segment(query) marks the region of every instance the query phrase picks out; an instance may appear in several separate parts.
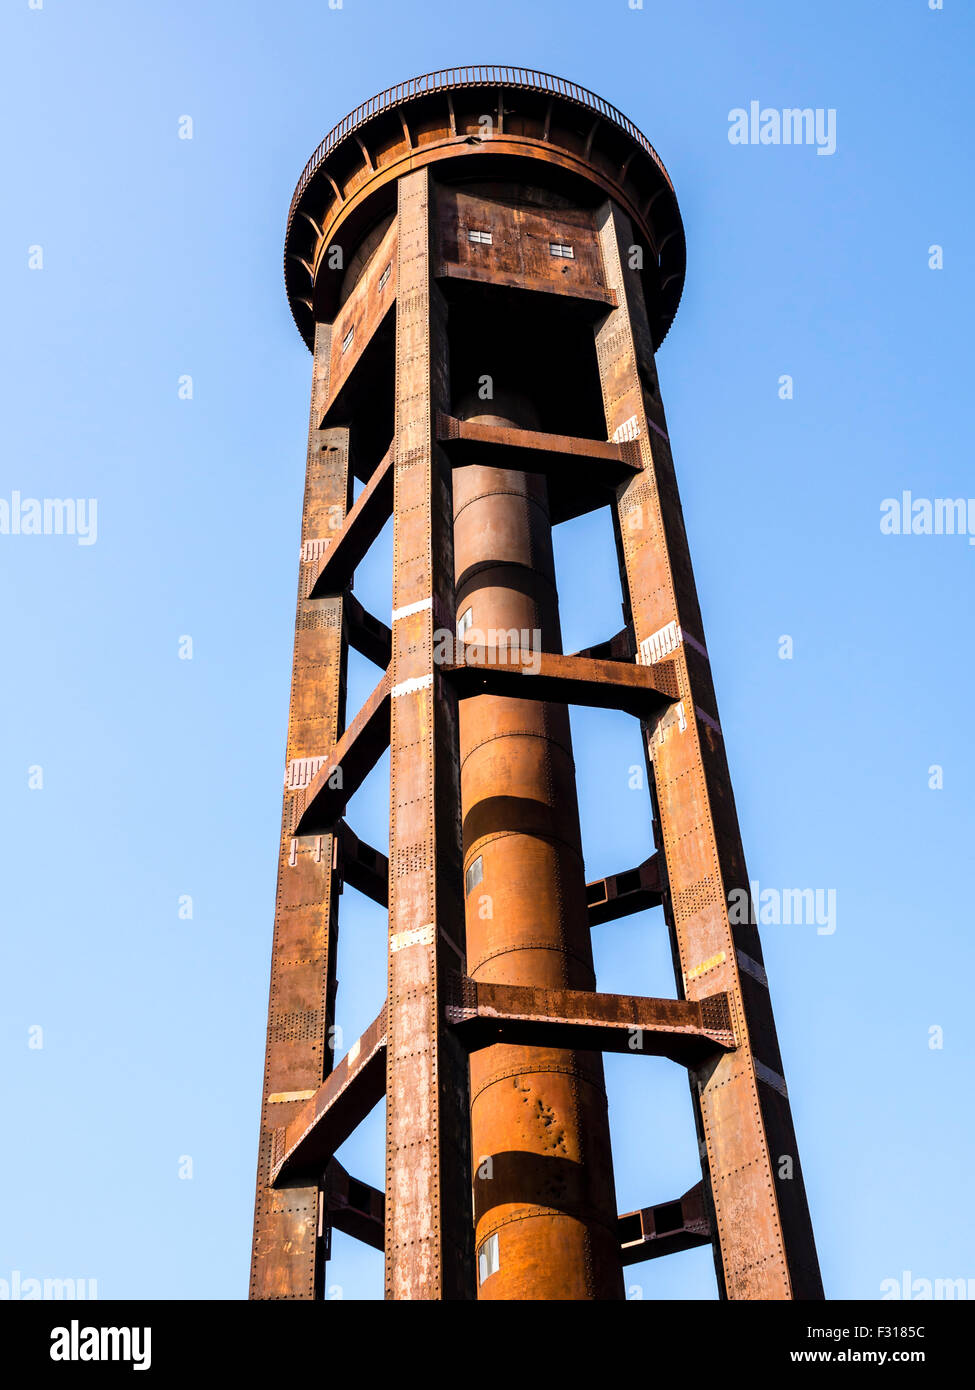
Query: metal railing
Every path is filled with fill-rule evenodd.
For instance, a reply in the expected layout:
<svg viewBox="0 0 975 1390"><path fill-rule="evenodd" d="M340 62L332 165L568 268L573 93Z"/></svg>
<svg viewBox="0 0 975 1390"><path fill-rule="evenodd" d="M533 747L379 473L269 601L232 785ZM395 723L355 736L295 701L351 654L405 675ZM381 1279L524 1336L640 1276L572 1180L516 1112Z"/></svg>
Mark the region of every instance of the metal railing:
<svg viewBox="0 0 975 1390"><path fill-rule="evenodd" d="M350 134L367 121L402 102L455 87L494 86L520 87L560 96L598 113L622 129L643 148L656 164L671 189L673 185L659 156L642 132L612 104L585 88L551 74L514 67L487 65L455 68L430 72L398 84L368 99L345 117L322 140L305 166L292 199L288 221L289 228L300 198L324 160Z"/></svg>

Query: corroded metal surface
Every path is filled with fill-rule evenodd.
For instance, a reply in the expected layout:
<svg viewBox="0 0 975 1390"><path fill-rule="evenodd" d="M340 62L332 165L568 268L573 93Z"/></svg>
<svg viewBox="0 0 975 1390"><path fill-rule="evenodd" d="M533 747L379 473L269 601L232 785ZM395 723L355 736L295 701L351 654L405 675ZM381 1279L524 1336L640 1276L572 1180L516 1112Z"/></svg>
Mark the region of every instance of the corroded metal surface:
<svg viewBox="0 0 975 1390"><path fill-rule="evenodd" d="M635 868L586 884L590 926L595 926L653 907L662 905L663 891L660 854L654 854Z"/></svg>
<svg viewBox="0 0 975 1390"><path fill-rule="evenodd" d="M315 355L251 1284L253 1298L320 1298L332 1225L385 1252L388 1299L620 1299L623 1265L711 1242L722 1298L820 1298L822 1290L757 930L729 923L728 894L749 887L653 357L681 298L685 241L672 185L649 142L608 103L561 79L509 67L431 73L366 102L323 141L302 176L289 216L285 269L292 310ZM677 1200L617 1215L601 1051L664 1056L689 1069L703 1179ZM641 721L646 742L656 851L635 867L587 884L581 846L567 703L624 710ZM551 525L609 503L616 531L625 627L575 655L562 655ZM344 883L389 909L387 996L376 1021L333 1070L331 1046L338 897ZM590 940L592 926L662 905L677 969L676 999L597 994ZM348 800L390 747L390 855L361 843L342 820ZM347 1175L333 1152L383 1095L387 1101L385 1193ZM390 514L395 534L391 625L367 612L350 592L355 572ZM346 726L343 691L349 645L381 667L377 688ZM353 473L365 487L352 505Z"/></svg>
<svg viewBox="0 0 975 1390"><path fill-rule="evenodd" d="M307 778L296 783L294 796L289 807L289 828L294 837L325 834L343 813L347 803L389 745L390 725L391 674L386 672L337 742L319 757L310 761Z"/></svg>
<svg viewBox="0 0 975 1390"><path fill-rule="evenodd" d="M679 1199L621 1215L619 1221L622 1257L625 1266L711 1243L714 1235L706 1204L703 1183L698 1183Z"/></svg>
<svg viewBox="0 0 975 1390"><path fill-rule="evenodd" d="M610 206L605 210L602 231L605 264L620 303L596 334L608 432L635 418L645 473L621 487L614 510L625 600L638 651L648 658L666 649L676 665L682 720L678 726L645 725L647 751L669 883L667 902L680 993L692 1000L722 989L729 994L740 1046L691 1079L697 1108L708 1196L715 1214L715 1258L721 1290L731 1299L822 1298L822 1289L788 1102L769 1080L783 1075L768 991L741 968L741 953L760 964L761 948L754 926L731 927L727 894L749 886L654 360L640 279L627 269L625 250L634 235L622 212Z"/></svg>
<svg viewBox="0 0 975 1390"><path fill-rule="evenodd" d="M583 706L620 709L645 717L662 712L675 702L670 690L672 662L643 666L509 647L501 648L466 642L459 662L442 663L441 672L462 695L508 695L524 700L555 700ZM506 627L504 618L498 621L499 630L530 633L532 629Z"/></svg>
<svg viewBox="0 0 975 1390"><path fill-rule="evenodd" d="M350 1176L336 1158L331 1158L325 1170L324 1191L326 1207L326 1218L330 1226L380 1251L384 1251L384 1228L385 1200L384 1193Z"/></svg>
<svg viewBox="0 0 975 1390"><path fill-rule="evenodd" d="M471 1052L502 1042L528 1048L547 1045L597 1048L603 1052L665 1056L686 1065L714 1058L717 1052L737 1046L726 995L719 994L692 1001L603 994L590 990L543 989L536 986L485 983L468 978L459 982L458 1002L448 1006L447 1015Z"/></svg>
<svg viewBox="0 0 975 1390"><path fill-rule="evenodd" d="M390 861L386 1161L386 1290L391 1299L463 1299L473 1297L468 1158L467 1063L461 1045L448 1029L441 998L442 978L463 959L457 764L451 752L456 745L456 699L433 669L434 615L452 611L451 534L447 474L434 439L436 411L445 405L447 362L443 306L430 271L430 178L424 169L403 179L399 188L396 376L392 698L391 703Z"/></svg>
<svg viewBox="0 0 975 1390"><path fill-rule="evenodd" d="M352 581L355 570L366 554L392 513L394 470L391 450L379 465L349 511L341 527L334 529L326 544L311 584L309 596L314 598L344 590Z"/></svg>
<svg viewBox="0 0 975 1390"><path fill-rule="evenodd" d="M676 312L682 289L686 254L683 229L672 183L657 153L636 125L609 103L584 88L548 74L512 67L467 67L429 73L387 90L350 113L320 144L301 175L289 210L285 254L285 278L293 313L306 342L311 344L315 318L330 303L335 279L318 273L329 249L349 242L349 252L370 220L362 205L420 164L456 162L460 168L479 167L484 155L547 164L550 178L573 185L584 179L618 200L642 228L655 253L646 266L648 288L653 287L655 342L661 342Z"/></svg>
<svg viewBox="0 0 975 1390"><path fill-rule="evenodd" d="M526 698L487 694L463 701L460 718L461 806L464 820L467 950L475 1004L468 1030L486 1022L477 1009L477 991L493 984L595 989L568 714L550 680L544 666L573 667L573 660L562 656L546 483L541 476L475 464L454 473L454 528L457 614L470 633L518 633L522 648L511 654L473 648L451 672L454 682L474 675L481 688L524 693ZM471 1057L471 1116L477 1246L497 1242L497 1271L479 1284L481 1299L614 1299L622 1295L611 1150L601 1059L596 1052L567 1050L548 1039L493 1046Z"/></svg>
<svg viewBox="0 0 975 1390"><path fill-rule="evenodd" d="M319 1231L320 1194L317 1180L284 1192L270 1186L273 1137L331 1071L338 895L331 835L297 841L293 831L295 788L286 781L278 873L251 1281L251 1298L314 1298L320 1294L323 1261ZM342 638L343 597L339 594L312 601L308 597L306 552L327 532L329 518L346 513L350 491L348 430L319 431L320 404L328 390L329 329L323 324L317 334L302 529L302 556L297 609L286 767L302 766L334 742L344 719L342 695L346 654Z"/></svg>
<svg viewBox="0 0 975 1390"><path fill-rule="evenodd" d="M491 65L477 65L432 71L398 84L368 99L345 117L324 137L307 163L299 180L289 213L289 224L303 192L328 155L347 137L372 118L421 96L455 87L488 87L511 86L526 87L575 101L619 125L638 143L643 146L672 186L662 162L650 143L634 124L613 106L584 87L552 74L515 67Z"/></svg>
<svg viewBox="0 0 975 1390"><path fill-rule="evenodd" d="M313 1178L322 1173L328 1160L384 1095L387 1040L387 1020L385 1008L317 1089L294 1113L287 1124L275 1130L272 1135L270 1180L272 1184L293 1186L297 1180Z"/></svg>

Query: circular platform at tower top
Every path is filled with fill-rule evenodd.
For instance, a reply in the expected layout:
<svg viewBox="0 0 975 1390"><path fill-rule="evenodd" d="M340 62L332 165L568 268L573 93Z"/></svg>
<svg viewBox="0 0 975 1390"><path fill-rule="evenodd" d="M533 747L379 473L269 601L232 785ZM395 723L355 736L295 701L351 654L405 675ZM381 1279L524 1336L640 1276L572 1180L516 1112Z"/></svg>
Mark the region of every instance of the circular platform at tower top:
<svg viewBox="0 0 975 1390"><path fill-rule="evenodd" d="M636 237L650 249L643 262L643 279L655 348L661 343L675 315L682 292L686 260L685 236L673 185L660 158L644 134L615 107L589 90L550 74L515 67L470 66L432 72L407 80L365 101L337 124L321 142L303 170L289 208L284 260L286 290L296 323L309 349L313 345L315 319L328 319L335 313L326 288L335 278L317 274L329 250L338 245L349 258L374 225L394 210L396 179L413 170L436 163L439 178L501 177L556 188L570 197L614 199L630 217Z"/></svg>

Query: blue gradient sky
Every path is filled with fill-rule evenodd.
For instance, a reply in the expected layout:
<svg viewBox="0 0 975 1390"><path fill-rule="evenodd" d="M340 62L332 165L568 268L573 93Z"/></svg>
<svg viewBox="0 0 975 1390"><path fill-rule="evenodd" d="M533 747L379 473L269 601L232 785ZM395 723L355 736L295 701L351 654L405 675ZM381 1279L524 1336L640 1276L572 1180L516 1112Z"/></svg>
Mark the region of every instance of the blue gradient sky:
<svg viewBox="0 0 975 1390"><path fill-rule="evenodd" d="M80 547L70 536L0 536L4 672L0 690L3 1144L0 1148L0 1275L96 1278L100 1297L240 1298L246 1294L310 366L283 296L280 247L292 186L321 135L365 97L405 77L448 64L500 61L558 72L606 96L646 131L671 171L688 231L688 288L658 362L750 870L763 886L836 889L837 930L768 925L762 936L828 1294L876 1299L886 1277L975 1277L970 1213L960 1200L971 1167L972 595L975 552L964 536L882 536L879 504L906 489L927 498L975 495L970 437L973 179L970 101L973 10L957 0L932 13L926 0L665 3L399 4L376 0L191 3L8 0L0 24L5 210L0 226L3 298L0 495L98 498L98 543ZM664 1060L607 1059L621 1210L676 1197L700 1175L685 1076ZM585 710L572 715L590 877L636 864L649 850L648 803L626 780L641 756L636 726L624 716ZM619 590L607 513L561 527L556 542L567 650L619 628ZM338 1018L349 1044L378 1011L384 987L384 914L348 889L343 899ZM674 984L659 911L596 930L598 981L603 990L671 994ZM749 104L836 108L838 151L730 145L727 113ZM710 1252L700 1250L630 1269L628 1283L648 1298L715 1297ZM328 1283L348 1297L381 1296L381 1257L337 1235ZM385 762L349 808L358 834L386 847ZM377 1111L341 1155L361 1179L382 1185L382 1116ZM356 590L373 612L389 618L389 535ZM353 657L350 706L371 688L373 671ZM928 269L930 244L944 246L944 270ZM177 378L189 373L195 399L177 399ZM44 270L27 269L31 245L43 246ZM193 920L178 918L179 895L193 895ZM928 789L930 765L943 766L943 790ZM193 636L193 660L178 660L180 636ZM777 398L787 372L796 398ZM176 138L187 113L195 138Z"/></svg>

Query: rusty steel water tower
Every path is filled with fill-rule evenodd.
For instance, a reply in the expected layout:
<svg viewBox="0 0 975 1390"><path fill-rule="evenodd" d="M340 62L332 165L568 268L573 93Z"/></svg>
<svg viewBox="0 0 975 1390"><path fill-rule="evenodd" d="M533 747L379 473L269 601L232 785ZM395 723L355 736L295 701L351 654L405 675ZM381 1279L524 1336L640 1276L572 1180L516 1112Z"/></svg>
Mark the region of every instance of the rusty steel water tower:
<svg viewBox="0 0 975 1390"><path fill-rule="evenodd" d="M388 1299L620 1300L625 1265L710 1243L721 1298L758 1300L819 1299L823 1293L757 929L729 921L728 895L749 886L654 359L679 305L686 259L682 224L671 180L648 140L608 102L562 79L516 68L476 67L431 73L375 96L343 120L314 152L295 190L288 221L284 269L292 312L314 359L251 1282L253 1299L318 1299L333 1227L384 1250ZM702 1176L637 1212L617 1211L602 1052L664 1056L687 1069L696 1119ZM585 879L567 705L626 710L642 727L650 784L646 861L597 882ZM604 505L614 518L625 627L594 648L563 654L551 527ZM388 992L374 1022L338 1061L331 1052L339 894L348 884L388 908ZM676 997L660 999L596 993L591 926L660 905L672 940ZM344 818L347 803L386 749L391 750L389 855L360 842ZM353 574L390 516L395 536L391 626L366 611L352 593ZM335 1151L385 1096L386 1180L382 1193L345 1172ZM375 662L381 677L362 708L345 717L348 646Z"/></svg>

